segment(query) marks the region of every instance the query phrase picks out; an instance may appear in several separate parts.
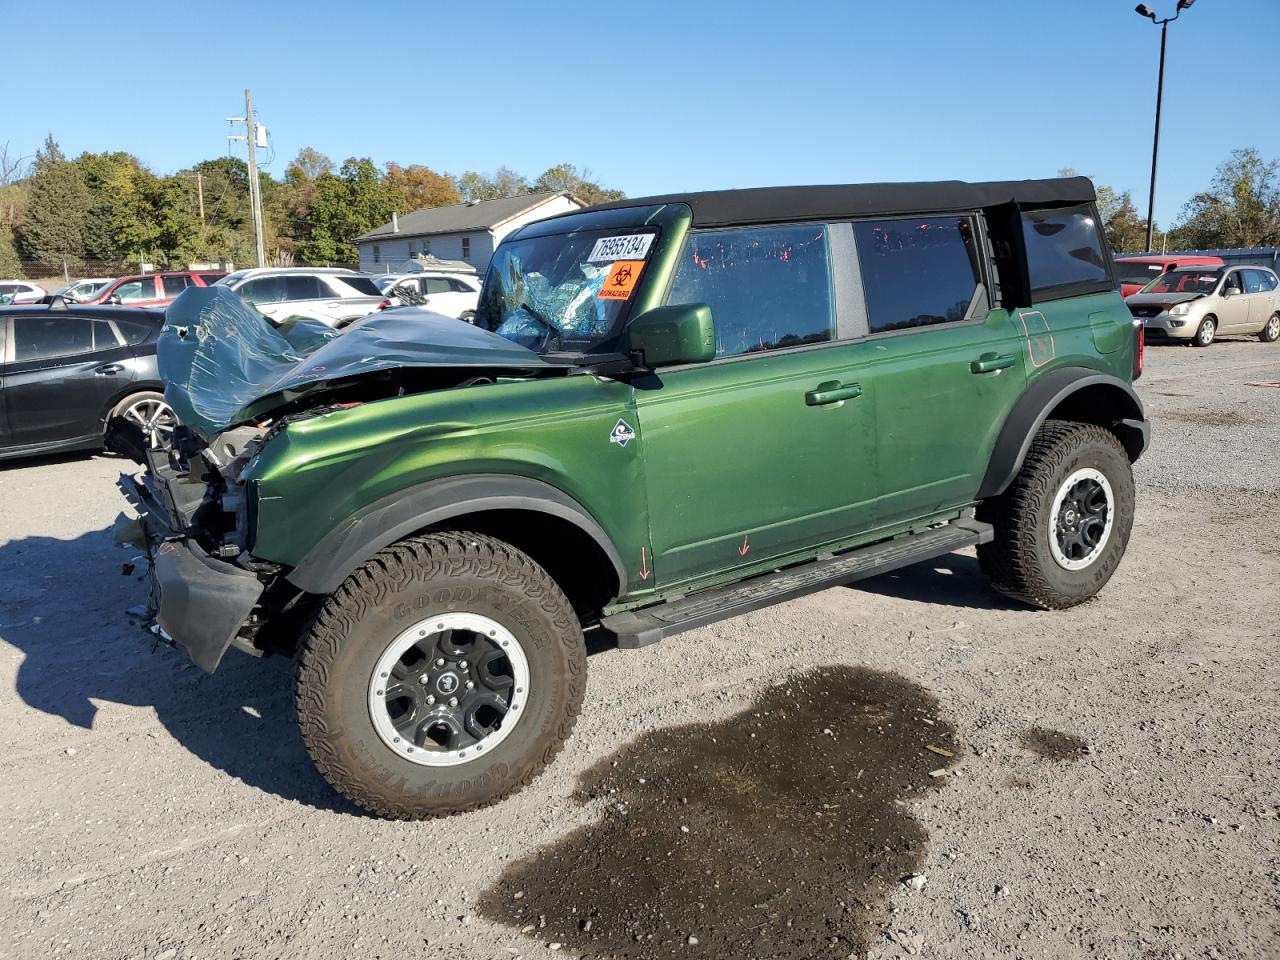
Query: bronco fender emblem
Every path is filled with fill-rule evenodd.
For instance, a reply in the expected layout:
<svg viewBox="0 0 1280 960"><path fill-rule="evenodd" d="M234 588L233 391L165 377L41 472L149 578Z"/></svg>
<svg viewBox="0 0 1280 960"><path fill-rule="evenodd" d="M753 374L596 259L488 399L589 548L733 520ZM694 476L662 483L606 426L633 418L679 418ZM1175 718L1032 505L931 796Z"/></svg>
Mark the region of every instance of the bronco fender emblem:
<svg viewBox="0 0 1280 960"><path fill-rule="evenodd" d="M609 441L624 447L637 436L634 430L624 419L619 419L617 423L610 434Z"/></svg>

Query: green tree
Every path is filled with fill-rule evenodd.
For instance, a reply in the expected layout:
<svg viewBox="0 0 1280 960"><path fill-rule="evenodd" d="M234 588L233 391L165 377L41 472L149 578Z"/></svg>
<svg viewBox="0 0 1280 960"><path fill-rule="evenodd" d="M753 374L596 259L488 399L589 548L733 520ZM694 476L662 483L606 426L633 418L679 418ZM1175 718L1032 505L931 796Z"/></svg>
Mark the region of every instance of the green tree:
<svg viewBox="0 0 1280 960"><path fill-rule="evenodd" d="M84 253L85 232L89 213L90 195L82 173L78 167L67 160L50 133L36 158L29 188L21 235L22 246L28 256L51 265L78 265Z"/></svg>
<svg viewBox="0 0 1280 960"><path fill-rule="evenodd" d="M494 173L487 175L472 171L468 171L456 178L454 182L462 199L466 202L478 201L518 196L530 192L530 185L524 176L505 166L501 166Z"/></svg>
<svg viewBox="0 0 1280 960"><path fill-rule="evenodd" d="M0 224L0 278L11 279L21 279L24 275L22 271L21 264L15 244L12 229L6 224Z"/></svg>
<svg viewBox="0 0 1280 960"><path fill-rule="evenodd" d="M125 260L141 255L144 260L151 257L157 238L157 221L159 217L159 180L131 154L118 152L97 154L84 153L74 161L82 173L91 198L85 230L85 254L91 258Z"/></svg>
<svg viewBox="0 0 1280 960"><path fill-rule="evenodd" d="M1170 238L1179 248L1202 249L1268 246L1280 244L1280 161L1263 159L1255 148L1234 149L1229 158L1218 167L1208 190L1197 194L1184 206L1180 222L1171 230Z"/></svg>
<svg viewBox="0 0 1280 960"><path fill-rule="evenodd" d="M392 213L405 205L403 196L382 181L371 159L353 157L344 162L338 174L322 174L316 181L316 191L307 220L309 236L297 245L297 253L306 263L354 262L359 258L354 242L356 237L390 220Z"/></svg>
<svg viewBox="0 0 1280 960"><path fill-rule="evenodd" d="M532 185L532 192L568 192L588 204L602 203L626 198L622 191L603 188L596 182L590 179L591 174L588 169L578 170L574 164L562 163L543 172Z"/></svg>

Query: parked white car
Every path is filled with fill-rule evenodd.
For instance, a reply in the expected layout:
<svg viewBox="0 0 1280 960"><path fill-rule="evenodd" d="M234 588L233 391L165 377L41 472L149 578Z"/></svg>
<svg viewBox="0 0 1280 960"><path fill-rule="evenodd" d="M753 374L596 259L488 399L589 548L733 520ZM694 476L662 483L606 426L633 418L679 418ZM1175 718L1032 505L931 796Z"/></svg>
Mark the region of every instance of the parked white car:
<svg viewBox="0 0 1280 960"><path fill-rule="evenodd" d="M77 302L88 299L113 282L115 278L83 278L59 288L53 292L52 296L60 296Z"/></svg>
<svg viewBox="0 0 1280 960"><path fill-rule="evenodd" d="M16 304L32 304L37 303L48 295L47 291L39 285L25 281L15 280L0 281L0 298L8 298L4 302Z"/></svg>
<svg viewBox="0 0 1280 960"><path fill-rule="evenodd" d="M366 275L348 269L307 267L303 268L259 268L236 271L219 280L217 284L228 286L270 319L280 322L291 316L311 317L338 329L390 305L390 301Z"/></svg>
<svg viewBox="0 0 1280 960"><path fill-rule="evenodd" d="M481 279L473 275L443 272L416 272L414 273L379 275L372 279L386 296L406 305L422 306L429 310L473 323L481 287Z"/></svg>

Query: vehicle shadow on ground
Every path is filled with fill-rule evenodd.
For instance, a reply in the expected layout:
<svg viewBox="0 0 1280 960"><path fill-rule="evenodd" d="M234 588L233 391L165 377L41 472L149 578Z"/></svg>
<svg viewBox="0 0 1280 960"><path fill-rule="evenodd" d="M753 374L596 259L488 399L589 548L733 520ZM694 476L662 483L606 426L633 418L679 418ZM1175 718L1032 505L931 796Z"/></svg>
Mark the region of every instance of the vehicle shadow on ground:
<svg viewBox="0 0 1280 960"><path fill-rule="evenodd" d="M919 602L983 610L1031 610L1024 605L1005 597L993 589L975 557L959 554L948 555L848 585L853 589Z"/></svg>
<svg viewBox="0 0 1280 960"><path fill-rule="evenodd" d="M0 643L16 647L24 657L16 673L16 692L27 705L85 730L93 729L100 701L154 709L157 719L178 743L210 765L251 786L312 807L356 814L361 812L334 793L313 768L297 733L292 700L292 662L282 657L263 662L232 650L214 675L207 675L190 663L183 651L159 644L126 619L124 610L146 601L147 586L136 579L146 565L131 577L120 576L121 564L135 552L115 547L110 532L102 529L68 541L36 536L0 545L0 583L4 583L0 615Z"/></svg>

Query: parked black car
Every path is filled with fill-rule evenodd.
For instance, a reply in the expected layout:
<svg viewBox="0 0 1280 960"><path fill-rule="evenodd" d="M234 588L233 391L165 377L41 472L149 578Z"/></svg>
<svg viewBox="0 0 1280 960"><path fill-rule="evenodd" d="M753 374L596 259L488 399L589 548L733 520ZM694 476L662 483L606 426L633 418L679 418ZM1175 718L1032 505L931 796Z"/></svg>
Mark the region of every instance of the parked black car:
<svg viewBox="0 0 1280 960"><path fill-rule="evenodd" d="M149 443L156 446L172 431L175 417L163 398L163 385L156 368L156 340L165 319L161 310L84 306L62 304L0 307L0 459L103 447L108 421L117 416L135 424Z"/></svg>

